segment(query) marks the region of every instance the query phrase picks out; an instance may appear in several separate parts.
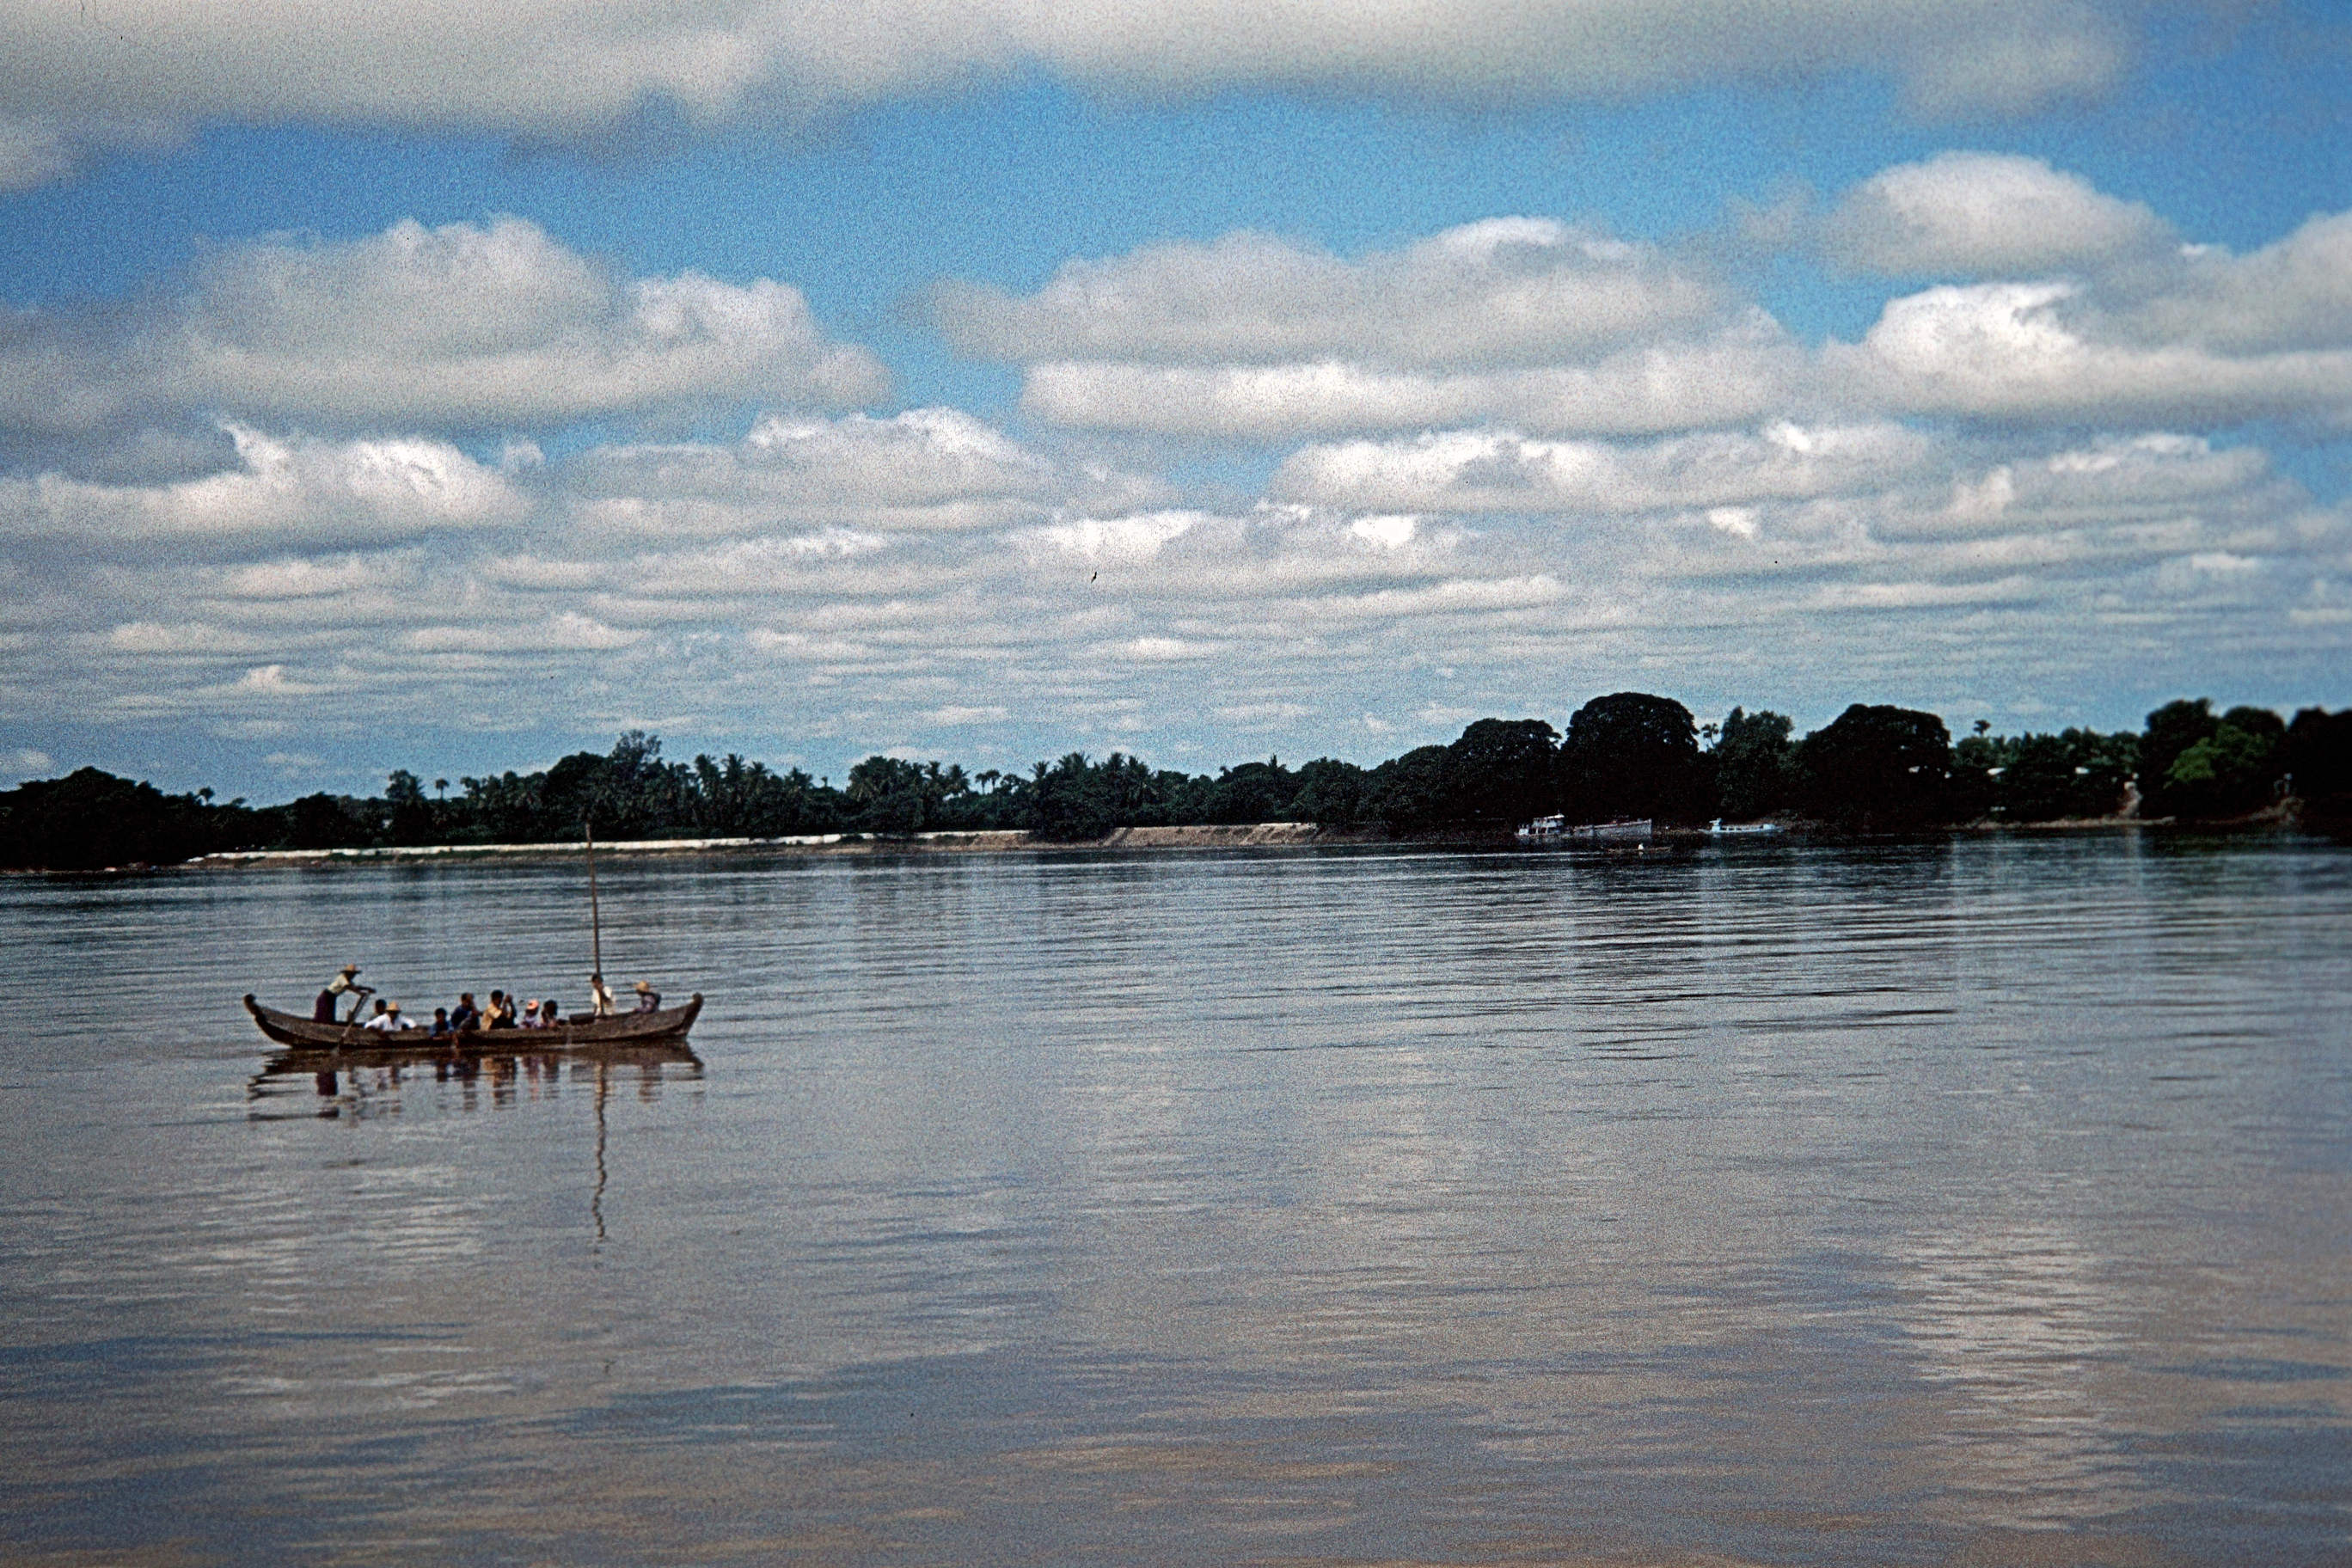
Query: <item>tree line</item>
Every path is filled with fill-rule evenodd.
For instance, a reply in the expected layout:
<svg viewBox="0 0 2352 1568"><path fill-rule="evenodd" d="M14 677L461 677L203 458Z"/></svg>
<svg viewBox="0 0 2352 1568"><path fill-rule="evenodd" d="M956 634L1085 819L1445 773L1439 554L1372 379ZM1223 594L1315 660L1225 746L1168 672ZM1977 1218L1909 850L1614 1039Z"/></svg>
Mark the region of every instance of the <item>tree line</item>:
<svg viewBox="0 0 2352 1568"><path fill-rule="evenodd" d="M1647 817L1666 825L1777 818L1862 832L1907 831L1984 820L2022 822L2113 816L2137 798L2138 816L2213 821L2253 815L2292 798L2312 818L2352 819L2352 712L2305 708L2289 723L2270 710L2181 700L2154 710L2141 732L1992 735L1983 721L1956 743L1934 713L1860 703L1801 739L1785 715L1735 708L1720 723L1700 724L1678 700L1621 691L1579 707L1562 732L1542 719L1479 719L1449 744L1419 747L1368 768L1328 756L1288 768L1276 756L1194 775L1117 752L1098 760L1077 751L1019 773L871 755L850 769L842 784L733 755L665 762L658 736L630 731L608 752L575 752L543 772L445 780L396 770L375 797L315 794L269 807L216 799L209 789L178 796L91 768L0 793L0 866L64 869L173 862L220 850L551 842L576 839L587 822L605 839L787 837L838 833L893 837L931 830L1019 829L1053 841L1088 842L1121 826L1307 821L1408 837L1503 835L1520 823L1558 813L1578 822Z"/></svg>

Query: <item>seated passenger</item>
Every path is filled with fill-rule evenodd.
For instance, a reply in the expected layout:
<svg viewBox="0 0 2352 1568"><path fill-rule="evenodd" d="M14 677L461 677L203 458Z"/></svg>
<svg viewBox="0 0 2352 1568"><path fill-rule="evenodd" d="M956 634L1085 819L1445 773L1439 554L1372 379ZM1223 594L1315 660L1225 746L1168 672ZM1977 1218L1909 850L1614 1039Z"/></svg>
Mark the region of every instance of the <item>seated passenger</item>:
<svg viewBox="0 0 2352 1568"><path fill-rule="evenodd" d="M524 1003L519 1025L520 1029L535 1030L544 1026L540 1003L536 1000L529 1000Z"/></svg>
<svg viewBox="0 0 2352 1568"><path fill-rule="evenodd" d="M481 1016L471 993L462 993L451 1017L452 1032L481 1027Z"/></svg>
<svg viewBox="0 0 2352 1568"><path fill-rule="evenodd" d="M400 1005L397 1001L387 1004L383 1002L376 1003L378 1012L362 1026L367 1031L389 1033L403 1031L407 1026L402 1020Z"/></svg>
<svg viewBox="0 0 2352 1568"><path fill-rule="evenodd" d="M436 1007L430 1031L430 1039L444 1040L452 1037L455 1033L448 1009L445 1007Z"/></svg>
<svg viewBox="0 0 2352 1568"><path fill-rule="evenodd" d="M485 1016L485 1026L492 1030L516 1027L517 1015L513 1000L500 989L490 992L489 1005Z"/></svg>
<svg viewBox="0 0 2352 1568"><path fill-rule="evenodd" d="M660 994L652 988L646 981L639 980L633 984L637 997L635 1011L642 1013L656 1011L660 1005Z"/></svg>
<svg viewBox="0 0 2352 1568"><path fill-rule="evenodd" d="M564 1021L556 1000L551 997L543 1000L541 1004L541 1014L543 1025L550 1027L561 1026Z"/></svg>

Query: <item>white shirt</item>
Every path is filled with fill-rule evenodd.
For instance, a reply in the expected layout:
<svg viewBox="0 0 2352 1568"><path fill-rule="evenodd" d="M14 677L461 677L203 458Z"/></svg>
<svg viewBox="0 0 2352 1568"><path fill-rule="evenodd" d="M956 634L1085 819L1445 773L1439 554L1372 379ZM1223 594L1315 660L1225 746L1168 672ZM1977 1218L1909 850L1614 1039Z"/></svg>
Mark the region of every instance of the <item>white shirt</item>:
<svg viewBox="0 0 2352 1568"><path fill-rule="evenodd" d="M387 1012L371 1018L362 1026L367 1030L382 1032L390 1032L404 1029L407 1026L397 1014Z"/></svg>

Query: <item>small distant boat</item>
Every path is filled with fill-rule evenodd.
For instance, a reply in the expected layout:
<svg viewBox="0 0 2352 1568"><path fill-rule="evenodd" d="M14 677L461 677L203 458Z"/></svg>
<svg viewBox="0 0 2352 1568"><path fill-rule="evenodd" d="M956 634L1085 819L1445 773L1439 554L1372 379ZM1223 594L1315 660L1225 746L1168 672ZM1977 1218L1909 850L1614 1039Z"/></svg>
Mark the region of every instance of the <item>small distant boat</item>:
<svg viewBox="0 0 2352 1568"><path fill-rule="evenodd" d="M1605 823L1568 825L1561 815L1538 818L1517 828L1517 838L1528 841L1543 841L1563 839L1584 842L1643 842L1654 837L1654 819L1616 818Z"/></svg>
<svg viewBox="0 0 2352 1568"><path fill-rule="evenodd" d="M1747 836L1777 834L1784 831L1780 824L1768 822L1764 823L1727 825L1718 817L1711 822L1708 832L1714 836Z"/></svg>
<svg viewBox="0 0 2352 1568"><path fill-rule="evenodd" d="M439 1052L500 1054L570 1049L584 1047L684 1041L704 1003L698 992L683 1006L640 1012L624 1012L598 1017L591 1014L574 1014L566 1022L534 1029L466 1030L435 1040L427 1029L371 1030L356 1024L315 1022L311 1017L263 1006L251 993L243 997L245 1006L267 1037L283 1046L315 1050L423 1055Z"/></svg>

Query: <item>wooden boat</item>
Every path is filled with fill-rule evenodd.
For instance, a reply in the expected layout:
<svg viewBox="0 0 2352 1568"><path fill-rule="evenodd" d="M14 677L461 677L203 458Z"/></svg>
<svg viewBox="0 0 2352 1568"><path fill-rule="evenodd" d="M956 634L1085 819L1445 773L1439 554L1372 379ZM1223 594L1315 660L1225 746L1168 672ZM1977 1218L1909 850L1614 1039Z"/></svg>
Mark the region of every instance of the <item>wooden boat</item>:
<svg viewBox="0 0 2352 1568"><path fill-rule="evenodd" d="M685 1005L646 1012L622 1012L601 1017L579 1013L564 1023L536 1029L466 1030L436 1041L428 1030L373 1031L354 1024L320 1023L307 1016L263 1006L251 993L243 997L244 1005L266 1037L282 1046L316 1050L396 1054L409 1058L438 1053L510 1054L684 1040L703 1005L703 996L697 992Z"/></svg>

